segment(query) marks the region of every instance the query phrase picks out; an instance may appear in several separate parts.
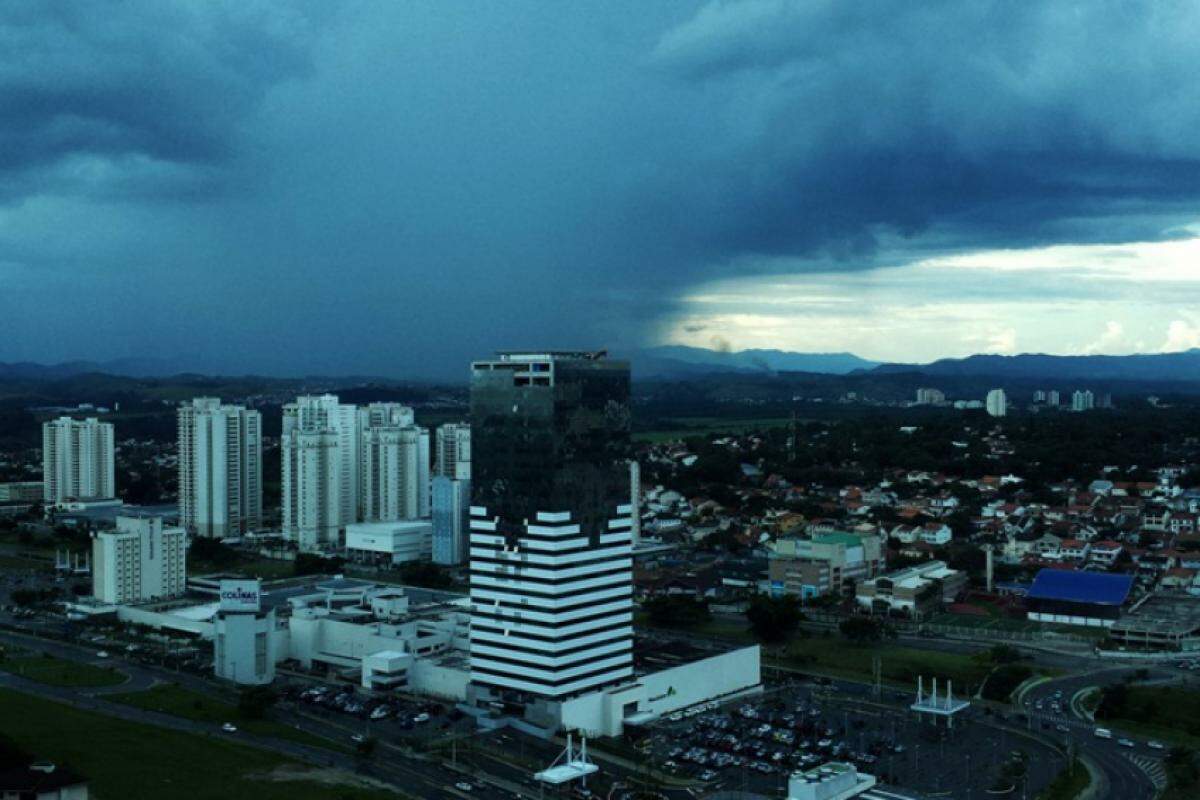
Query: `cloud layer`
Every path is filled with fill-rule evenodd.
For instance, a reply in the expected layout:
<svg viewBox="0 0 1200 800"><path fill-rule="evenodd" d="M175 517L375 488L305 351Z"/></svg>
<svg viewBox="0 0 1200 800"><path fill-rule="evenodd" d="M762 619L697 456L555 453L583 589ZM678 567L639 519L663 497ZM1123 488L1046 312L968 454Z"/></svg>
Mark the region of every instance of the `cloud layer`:
<svg viewBox="0 0 1200 800"><path fill-rule="evenodd" d="M556 9L537 3L278 4L131 0L117 4L17 2L0 11L0 302L0 360L183 354L222 369L458 374L468 358L503 345L632 346L648 338L712 336L735 347L759 342L780 318L771 282L803 287L811 302L781 318L797 328L823 300L836 304L855 286L892 283L939 296L939 312L988 300L1013 311L974 332L977 349L1020 347L1041 323L1008 300L1063 291L1078 314L1045 348L1062 351L1164 340L1140 324L1163 312L1151 299L1116 316L1107 305L1129 287L1100 280L1081 297L1070 268L1045 257L1046 245L1149 242L1189 237L1200 193L1200 7L1184 3L833 2L773 0L620 2ZM1002 281L923 282L932 260L983 258L998 271L1003 248L1042 255ZM693 300L716 284L738 286L737 308L703 309ZM859 293L860 319L894 305L895 297L877 289ZM869 349L884 334L867 327L845 331L840 349ZM1196 323L1174 313L1176 342L1190 341ZM909 308L928 308L928 296L907 296Z"/></svg>

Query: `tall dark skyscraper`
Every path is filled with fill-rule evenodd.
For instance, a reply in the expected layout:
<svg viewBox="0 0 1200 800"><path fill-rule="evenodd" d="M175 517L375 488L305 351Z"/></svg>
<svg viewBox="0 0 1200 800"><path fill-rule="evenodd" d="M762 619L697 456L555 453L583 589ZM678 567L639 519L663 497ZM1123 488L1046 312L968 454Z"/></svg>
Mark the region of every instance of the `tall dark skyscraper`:
<svg viewBox="0 0 1200 800"><path fill-rule="evenodd" d="M472 365L471 404L472 458L471 560L471 676L483 700L507 702L564 698L632 676L632 543L628 456L630 424L628 363L609 360L604 352L505 352Z"/></svg>

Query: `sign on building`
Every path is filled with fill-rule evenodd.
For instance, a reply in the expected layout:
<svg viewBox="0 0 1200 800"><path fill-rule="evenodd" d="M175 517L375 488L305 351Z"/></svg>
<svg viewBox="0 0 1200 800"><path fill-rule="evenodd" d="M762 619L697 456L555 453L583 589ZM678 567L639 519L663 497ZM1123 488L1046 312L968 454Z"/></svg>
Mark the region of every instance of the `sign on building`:
<svg viewBox="0 0 1200 800"><path fill-rule="evenodd" d="M249 612L258 612L261 607L261 586L259 580L221 580L219 589L220 611Z"/></svg>

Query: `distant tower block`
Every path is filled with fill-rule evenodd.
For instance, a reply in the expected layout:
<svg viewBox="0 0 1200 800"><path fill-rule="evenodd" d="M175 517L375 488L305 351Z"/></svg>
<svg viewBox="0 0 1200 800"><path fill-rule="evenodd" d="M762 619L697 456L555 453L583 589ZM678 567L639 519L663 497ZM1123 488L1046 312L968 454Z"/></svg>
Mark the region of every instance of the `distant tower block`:
<svg viewBox="0 0 1200 800"><path fill-rule="evenodd" d="M990 594L994 591L994 545L988 544L984 546L985 558L986 591Z"/></svg>
<svg viewBox="0 0 1200 800"><path fill-rule="evenodd" d="M929 715L936 723L938 719L945 719L947 728L953 728L953 720L956 715L970 707L970 702L963 700L957 700L953 697L951 681L946 681L945 695L939 696L937 678L932 679L932 694L926 694L924 690L923 676L919 676L917 698L910 708L922 715Z"/></svg>

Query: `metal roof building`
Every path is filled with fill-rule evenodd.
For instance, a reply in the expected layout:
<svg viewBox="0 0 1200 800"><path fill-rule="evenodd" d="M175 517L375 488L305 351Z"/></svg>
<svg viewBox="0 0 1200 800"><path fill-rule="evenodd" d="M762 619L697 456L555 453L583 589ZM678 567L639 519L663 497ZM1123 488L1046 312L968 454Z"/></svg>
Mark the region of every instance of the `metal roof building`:
<svg viewBox="0 0 1200 800"><path fill-rule="evenodd" d="M1133 583L1133 575L1053 569L1047 568L1039 571L1028 593L1028 597L1042 599L1120 606L1127 599Z"/></svg>
<svg viewBox="0 0 1200 800"><path fill-rule="evenodd" d="M1130 575L1054 569L1042 569L1036 576L1026 598L1028 619L1059 624L1109 627L1120 615L1122 605L1128 600L1134 579Z"/></svg>

